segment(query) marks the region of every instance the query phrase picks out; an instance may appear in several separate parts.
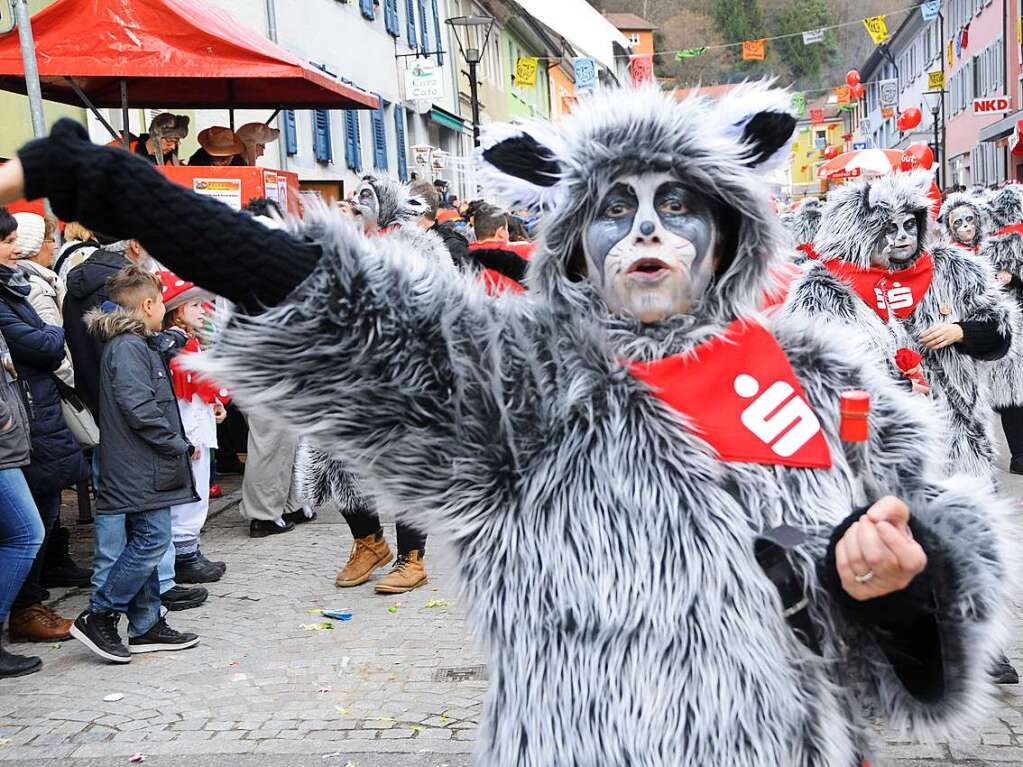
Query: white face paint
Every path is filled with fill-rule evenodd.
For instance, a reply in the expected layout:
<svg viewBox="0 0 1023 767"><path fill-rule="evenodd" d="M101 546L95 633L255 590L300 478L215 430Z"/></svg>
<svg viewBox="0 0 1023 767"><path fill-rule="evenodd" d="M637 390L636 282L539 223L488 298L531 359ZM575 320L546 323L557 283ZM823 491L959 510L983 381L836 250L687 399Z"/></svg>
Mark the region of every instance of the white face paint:
<svg viewBox="0 0 1023 767"><path fill-rule="evenodd" d="M880 241L871 257L871 264L876 267L887 269L904 269L917 254L919 245L919 236L916 217L911 214L901 214L889 222Z"/></svg>
<svg viewBox="0 0 1023 767"><path fill-rule="evenodd" d="M361 222L365 231L370 232L376 229L379 221L379 201L372 185L367 181L363 181L357 186L352 200L353 212Z"/></svg>
<svg viewBox="0 0 1023 767"><path fill-rule="evenodd" d="M703 296L714 274L717 233L714 219L707 202L686 188L670 173L618 177L600 202L596 218L588 225L584 237L584 250L589 276L613 312L634 316L644 323L654 323L674 315L691 313Z"/></svg>
<svg viewBox="0 0 1023 767"><path fill-rule="evenodd" d="M949 216L950 232L958 242L970 246L974 245L978 234L978 223L974 212L969 206L961 206L954 209Z"/></svg>

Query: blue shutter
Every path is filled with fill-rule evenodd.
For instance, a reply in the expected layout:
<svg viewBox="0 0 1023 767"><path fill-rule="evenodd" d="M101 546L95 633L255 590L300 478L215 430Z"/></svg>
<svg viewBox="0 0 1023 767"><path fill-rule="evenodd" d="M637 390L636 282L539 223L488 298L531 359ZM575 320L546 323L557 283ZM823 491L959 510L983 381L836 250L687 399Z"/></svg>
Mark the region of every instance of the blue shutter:
<svg viewBox="0 0 1023 767"><path fill-rule="evenodd" d="M385 102L381 96L377 94L379 105L372 113L372 118L374 153L374 167L379 170L388 170L386 135L385 124Z"/></svg>
<svg viewBox="0 0 1023 767"><path fill-rule="evenodd" d="M415 0L406 0L406 19L407 25L406 33L409 47L413 49L417 47L417 39L415 17Z"/></svg>
<svg viewBox="0 0 1023 767"><path fill-rule="evenodd" d="M346 156L346 163L348 168L356 172L361 172L362 168L361 147L359 132L359 119L358 112L354 110L348 110L345 112Z"/></svg>
<svg viewBox="0 0 1023 767"><path fill-rule="evenodd" d="M405 109L396 104L393 109L394 113L397 155L397 169L400 181L408 181L408 169L406 151L404 114Z"/></svg>
<svg viewBox="0 0 1023 767"><path fill-rule="evenodd" d="M384 0L385 20L385 27L388 33L394 37L400 36L400 29L397 6L398 0Z"/></svg>
<svg viewBox="0 0 1023 767"><path fill-rule="evenodd" d="M285 148L288 155L295 155L298 151L298 146L296 120L296 115L294 110L285 110L284 115Z"/></svg>
<svg viewBox="0 0 1023 767"><path fill-rule="evenodd" d="M443 66L443 57L441 39L442 39L441 30L441 22L438 10L438 5L437 0L432 0L432 9L433 13L436 51L437 51L436 58L439 65Z"/></svg>
<svg viewBox="0 0 1023 767"><path fill-rule="evenodd" d="M314 110L313 115L314 141L314 153L315 159L319 162L329 163L332 159L332 152L330 130L330 119L328 110Z"/></svg>
<svg viewBox="0 0 1023 767"><path fill-rule="evenodd" d="M426 0L418 0L420 32L421 50L424 53L429 52L429 33L427 23L427 19Z"/></svg>
<svg viewBox="0 0 1023 767"><path fill-rule="evenodd" d="M360 8L363 16L367 19L371 20L375 18L374 7L374 0L360 0Z"/></svg>

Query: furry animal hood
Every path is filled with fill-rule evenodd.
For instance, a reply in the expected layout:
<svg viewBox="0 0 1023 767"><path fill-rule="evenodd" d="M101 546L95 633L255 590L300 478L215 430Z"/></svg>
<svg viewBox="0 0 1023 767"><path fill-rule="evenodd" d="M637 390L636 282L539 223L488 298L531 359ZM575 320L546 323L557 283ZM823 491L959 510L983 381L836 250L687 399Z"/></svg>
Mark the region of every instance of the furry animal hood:
<svg viewBox="0 0 1023 767"><path fill-rule="evenodd" d="M928 195L933 180L930 171L920 170L895 174L849 183L830 193L822 212L822 220L814 244L817 257L822 261L841 259L867 268L870 264L870 258L888 223L898 215L908 213L916 216L921 250L928 249L934 234L934 227L928 213L932 202Z"/></svg>
<svg viewBox="0 0 1023 767"><path fill-rule="evenodd" d="M807 197L801 201L796 211L781 219L792 235L795 244L813 243L820 226L822 215L822 208L821 201L815 197Z"/></svg>
<svg viewBox="0 0 1023 767"><path fill-rule="evenodd" d="M796 122L790 112L791 94L765 82L744 84L717 102L697 94L680 101L652 86L628 92L608 88L581 100L576 112L558 126L534 123L491 127L477 153L483 184L510 206L547 210L541 239L526 276L527 285L555 308L576 317L588 315L604 320L609 310L586 278L582 241L585 229L597 214L599 203L615 179L624 174L672 172L699 194L713 199L728 224L719 223L719 263L714 281L693 317L670 318L660 325L722 324L756 310L759 298L770 283L770 267L780 253L786 236L771 208L768 190L757 172L786 157ZM637 335L656 333L656 326L641 326L637 321L632 328Z"/></svg>
<svg viewBox="0 0 1023 767"><path fill-rule="evenodd" d="M967 207L973 212L978 228L981 237L989 231L990 223L984 202L974 194L967 192L957 192L948 195L944 198L938 220L944 227L949 236L954 240L954 236L951 230L950 213L960 207Z"/></svg>
<svg viewBox="0 0 1023 767"><path fill-rule="evenodd" d="M379 208L378 222L380 227L384 228L418 219L426 210L426 203L422 198L412 195L407 184L388 174L366 174L359 180L369 184L373 189L377 197Z"/></svg>
<svg viewBox="0 0 1023 767"><path fill-rule="evenodd" d="M991 222L992 230L997 230L1013 224L1023 223L1023 186L1010 184L1000 190L987 200L986 207L986 212Z"/></svg>

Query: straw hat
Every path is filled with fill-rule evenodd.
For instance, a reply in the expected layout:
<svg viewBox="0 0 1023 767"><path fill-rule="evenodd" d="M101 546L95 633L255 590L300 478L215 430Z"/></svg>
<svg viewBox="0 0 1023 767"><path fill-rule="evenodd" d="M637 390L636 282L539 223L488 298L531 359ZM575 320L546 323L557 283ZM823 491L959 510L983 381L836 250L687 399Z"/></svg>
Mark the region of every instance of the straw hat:
<svg viewBox="0 0 1023 767"><path fill-rule="evenodd" d="M255 144L266 144L271 143L277 140L279 136L279 130L270 127L262 123L256 122L252 122L241 126L236 132L236 136L241 142L247 146Z"/></svg>
<svg viewBox="0 0 1023 767"><path fill-rule="evenodd" d="M245 147L230 128L219 126L212 126L201 131L197 137L199 144L210 156L219 157L225 157L240 154L244 151Z"/></svg>

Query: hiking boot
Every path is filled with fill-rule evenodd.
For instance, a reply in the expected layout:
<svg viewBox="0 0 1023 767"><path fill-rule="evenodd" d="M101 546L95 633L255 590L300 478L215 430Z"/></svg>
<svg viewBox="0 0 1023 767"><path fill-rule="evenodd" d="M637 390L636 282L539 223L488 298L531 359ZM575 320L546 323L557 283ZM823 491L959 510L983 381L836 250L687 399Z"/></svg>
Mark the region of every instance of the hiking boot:
<svg viewBox="0 0 1023 767"><path fill-rule="evenodd" d="M199 561L205 564L218 568L222 574L226 572L227 567L225 562L221 561L214 561L208 560L200 549L196 551L196 555Z"/></svg>
<svg viewBox="0 0 1023 767"><path fill-rule="evenodd" d="M282 515L282 519L293 524L302 524L316 519L317 515L315 511L308 506L303 506L302 508L294 511L288 512Z"/></svg>
<svg viewBox="0 0 1023 767"><path fill-rule="evenodd" d="M201 587L194 587L188 588L177 585L160 595L161 604L170 611L177 611L195 608L204 603L208 597L208 591Z"/></svg>
<svg viewBox="0 0 1023 767"><path fill-rule="evenodd" d="M78 565L71 559L69 551L70 543L70 534L68 529L63 527L57 527L52 532L46 548L46 552L42 567L41 584L44 588L67 587L89 587L91 583L91 571Z"/></svg>
<svg viewBox="0 0 1023 767"><path fill-rule="evenodd" d="M175 631L166 624L165 620L161 618L145 635L129 638L129 650L133 654L162 651L174 651L188 649L198 644L199 638L196 634Z"/></svg>
<svg viewBox="0 0 1023 767"><path fill-rule="evenodd" d="M179 583L186 584L193 584L210 583L219 581L223 574L222 570L209 562L201 560L194 554L187 558L177 557L175 561L175 573L174 580Z"/></svg>
<svg viewBox="0 0 1023 767"><path fill-rule="evenodd" d="M71 628L71 635L80 641L92 652L105 660L116 663L129 663L131 659L130 653L123 643L118 631L119 614L113 612L107 613L97 613L86 610L75 620Z"/></svg>
<svg viewBox="0 0 1023 767"><path fill-rule="evenodd" d="M11 642L55 642L67 640L71 638L70 630L73 622L63 618L51 608L40 603L26 608L11 610L9 620L9 631Z"/></svg>
<svg viewBox="0 0 1023 767"><path fill-rule="evenodd" d="M376 584L375 589L376 593L392 594L408 592L427 583L427 574L418 550L413 550L399 556L392 571L385 576Z"/></svg>
<svg viewBox="0 0 1023 767"><path fill-rule="evenodd" d="M995 660L989 670L989 674L996 684L1005 685L1013 685L1019 683L1019 676L1017 671L1011 664L1006 656L1003 653L999 658Z"/></svg>
<svg viewBox="0 0 1023 767"><path fill-rule="evenodd" d="M42 662L39 657L31 656L24 656L11 653L5 650L0 645L0 678L10 678L24 676L39 671L42 666Z"/></svg>
<svg viewBox="0 0 1023 767"><path fill-rule="evenodd" d="M386 565L393 560L393 555L381 532L354 540L349 559L343 569L336 576L336 586L345 588L359 585L367 581L372 573L377 569Z"/></svg>
<svg viewBox="0 0 1023 767"><path fill-rule="evenodd" d="M250 538L260 538L268 536L292 531L295 527L294 523L288 522L280 518L273 521L259 520L252 520L250 523Z"/></svg>

